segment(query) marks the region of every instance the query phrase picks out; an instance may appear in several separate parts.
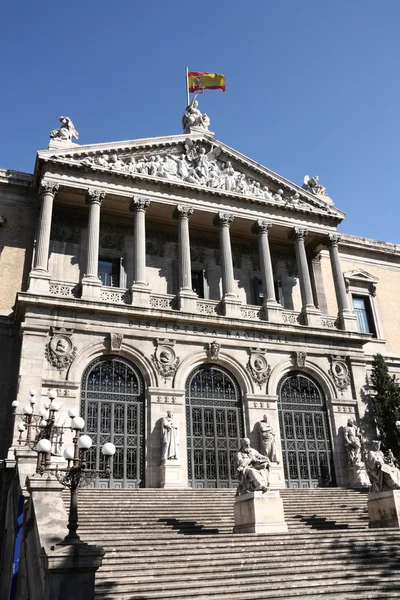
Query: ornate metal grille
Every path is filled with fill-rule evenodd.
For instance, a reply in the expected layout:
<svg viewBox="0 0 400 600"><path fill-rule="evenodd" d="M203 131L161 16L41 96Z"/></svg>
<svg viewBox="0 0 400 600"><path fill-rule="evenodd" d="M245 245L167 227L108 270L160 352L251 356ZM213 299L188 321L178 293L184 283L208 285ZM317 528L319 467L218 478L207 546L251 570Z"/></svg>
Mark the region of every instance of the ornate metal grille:
<svg viewBox="0 0 400 600"><path fill-rule="evenodd" d="M113 468L110 483L100 475L94 482L95 487L133 488L144 485L144 390L143 379L135 367L124 358L110 356L97 359L87 367L82 379L81 412L86 424L86 433L92 438L93 444L88 454L88 468L104 469L101 451L103 444L110 441L117 447L113 460Z"/></svg>
<svg viewBox="0 0 400 600"><path fill-rule="evenodd" d="M278 387L278 402L280 429L285 479L287 487L297 488L322 487L332 484L333 475L332 460L332 453L326 409L325 399L322 392L311 378L301 373L294 372L289 374L282 379Z"/></svg>
<svg viewBox="0 0 400 600"><path fill-rule="evenodd" d="M234 457L240 445L240 439L243 435L243 424L241 394L238 385L232 376L225 369L207 364L196 368L189 377L186 386L187 447L188 461L189 485L195 488L212 487L224 488L233 487L237 484L234 467Z"/></svg>

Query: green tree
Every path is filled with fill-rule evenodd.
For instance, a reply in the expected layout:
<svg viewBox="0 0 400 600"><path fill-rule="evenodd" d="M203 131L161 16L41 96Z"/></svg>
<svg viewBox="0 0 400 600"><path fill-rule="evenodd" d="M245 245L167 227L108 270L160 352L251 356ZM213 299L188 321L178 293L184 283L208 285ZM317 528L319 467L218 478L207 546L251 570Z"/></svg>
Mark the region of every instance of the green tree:
<svg viewBox="0 0 400 600"><path fill-rule="evenodd" d="M374 418L379 432L379 439L382 445L382 450L387 452L390 448L396 457L400 459L400 433L395 424L400 418L400 389L394 377L389 374L388 368L384 358L381 354L374 355L371 377L372 387L375 393L372 398L372 405L374 414Z"/></svg>

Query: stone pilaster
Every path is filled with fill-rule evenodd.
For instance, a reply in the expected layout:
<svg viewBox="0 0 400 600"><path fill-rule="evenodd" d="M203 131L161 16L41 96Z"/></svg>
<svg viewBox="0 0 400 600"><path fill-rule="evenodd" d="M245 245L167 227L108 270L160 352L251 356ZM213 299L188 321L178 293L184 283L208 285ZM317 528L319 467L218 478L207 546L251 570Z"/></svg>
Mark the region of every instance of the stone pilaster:
<svg viewBox="0 0 400 600"><path fill-rule="evenodd" d="M41 206L33 270L31 271L29 279L29 291L48 292L49 290L50 275L48 272L48 264L53 205L55 195L60 185L49 180L42 180L39 191L41 198Z"/></svg>
<svg viewBox="0 0 400 600"><path fill-rule="evenodd" d="M134 196L131 201L130 208L134 218L134 235L133 280L131 287L132 299L132 304L136 306L149 306L150 296L150 289L146 280L146 241L145 218L145 213L151 202L147 198Z"/></svg>
<svg viewBox="0 0 400 600"><path fill-rule="evenodd" d="M268 232L272 225L271 223L259 219L252 225L252 232L257 235L259 244L260 266L263 290L263 306L266 320L273 322L280 322L282 318L282 306L276 301L272 263L269 245Z"/></svg>
<svg viewBox="0 0 400 600"><path fill-rule="evenodd" d="M100 230L100 207L106 195L105 192L95 189L88 189L86 197L86 202L89 207L87 243L86 264L86 271L82 281L82 298L86 299L99 298L100 294L101 282L98 277L99 240Z"/></svg>
<svg viewBox="0 0 400 600"><path fill-rule="evenodd" d="M338 308L338 312L342 327L348 331L357 331L357 320L355 315L351 309L346 289L340 261L338 245L341 239L340 235L336 234L329 234L325 239L325 243L329 250L331 266Z"/></svg>
<svg viewBox="0 0 400 600"><path fill-rule="evenodd" d="M179 310L192 313L196 311L197 299L197 295L192 289L191 261L190 250L189 223L189 217L194 213L193 208L181 205L177 205L174 210L172 217L178 221L178 248L179 270L179 290L177 295Z"/></svg>
<svg viewBox="0 0 400 600"><path fill-rule="evenodd" d="M313 297L310 275L309 271L304 239L308 234L308 230L296 227L289 232L289 239L294 240L295 247L296 259L302 302L302 311L306 325L313 326L321 326L320 311L315 308Z"/></svg>
<svg viewBox="0 0 400 600"><path fill-rule="evenodd" d="M214 225L219 227L220 253L222 285L223 293L222 304L225 316L240 317L240 302L235 292L235 286L232 254L230 236L230 226L234 218L232 215L220 212L214 217Z"/></svg>

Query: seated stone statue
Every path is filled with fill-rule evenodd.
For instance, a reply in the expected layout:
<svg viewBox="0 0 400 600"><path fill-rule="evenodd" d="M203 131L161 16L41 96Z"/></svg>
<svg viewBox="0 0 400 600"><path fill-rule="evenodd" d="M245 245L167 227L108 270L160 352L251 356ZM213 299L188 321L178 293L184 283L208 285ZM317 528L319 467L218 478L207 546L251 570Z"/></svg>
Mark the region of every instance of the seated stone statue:
<svg viewBox="0 0 400 600"><path fill-rule="evenodd" d="M241 442L241 446L239 451L236 455L235 463L237 476L239 482L237 490L237 495L259 491L266 492L269 487L269 474L270 462L268 457L261 454L254 449L250 447L250 442L248 438L244 438Z"/></svg>
<svg viewBox="0 0 400 600"><path fill-rule="evenodd" d="M386 461L383 453L380 449L380 442L376 440L372 442L372 448L368 453L365 462L366 470L371 482L371 492L376 493L396 489L400 489L400 470L392 464L390 464Z"/></svg>

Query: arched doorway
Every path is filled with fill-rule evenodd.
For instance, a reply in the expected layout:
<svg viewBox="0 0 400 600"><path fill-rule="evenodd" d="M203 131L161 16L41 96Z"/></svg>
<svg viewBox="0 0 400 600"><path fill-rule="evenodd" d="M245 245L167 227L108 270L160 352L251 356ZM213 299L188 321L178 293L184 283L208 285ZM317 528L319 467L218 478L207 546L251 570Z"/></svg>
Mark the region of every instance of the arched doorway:
<svg viewBox="0 0 400 600"><path fill-rule="evenodd" d="M314 380L309 376L299 372L290 372L282 378L278 386L278 402L279 418L283 460L286 486L293 488L314 488L332 485L334 477L332 462L332 449L329 431L325 398L323 392Z"/></svg>
<svg viewBox="0 0 400 600"><path fill-rule="evenodd" d="M116 452L113 458L113 466L110 482L103 476L98 476L95 481L95 487L133 488L144 485L144 388L143 379L138 369L125 358L114 356L99 357L87 367L82 378L81 413L85 421L85 432L93 439L93 445L88 454L88 468L104 469L104 460L100 450L103 444L110 441L116 446Z"/></svg>
<svg viewBox="0 0 400 600"><path fill-rule="evenodd" d="M243 421L241 395L239 387L233 376L222 367L210 364L205 364L198 367L189 375L186 386L186 408L188 471L189 485L194 488L223 488L234 487L238 484L235 477L234 458L240 444L240 439L243 435Z"/></svg>

